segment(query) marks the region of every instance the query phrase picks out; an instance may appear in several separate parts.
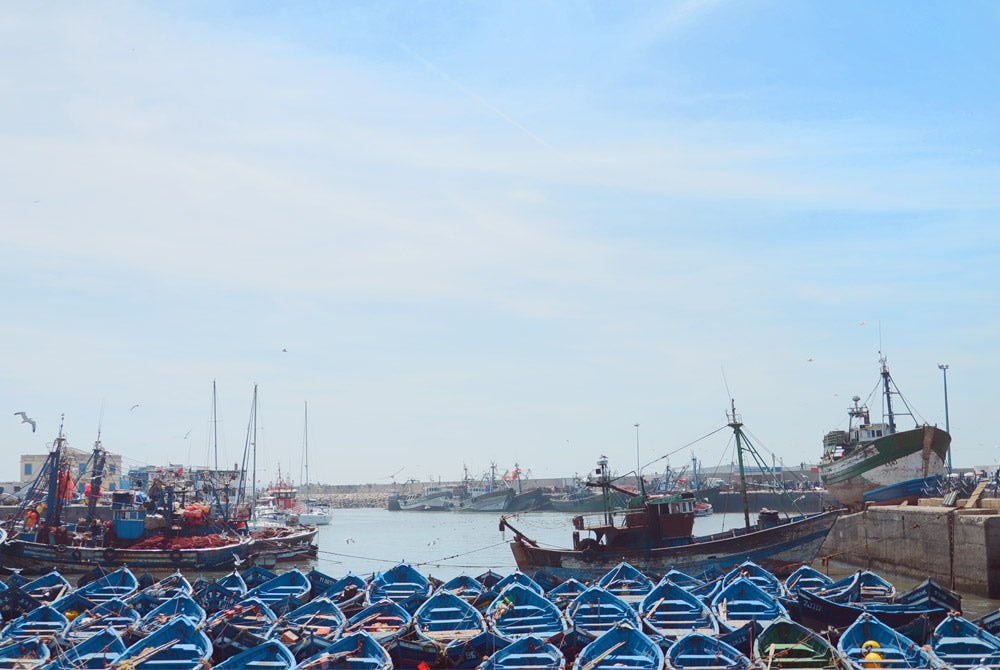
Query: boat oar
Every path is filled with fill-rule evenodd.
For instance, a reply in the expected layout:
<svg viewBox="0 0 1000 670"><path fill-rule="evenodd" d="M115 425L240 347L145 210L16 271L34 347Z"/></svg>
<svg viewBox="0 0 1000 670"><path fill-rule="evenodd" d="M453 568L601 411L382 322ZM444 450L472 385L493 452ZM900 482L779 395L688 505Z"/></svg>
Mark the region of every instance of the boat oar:
<svg viewBox="0 0 1000 670"><path fill-rule="evenodd" d="M626 644L627 640L623 640L610 647L592 660L583 666L581 670L591 670L601 661L617 649Z"/></svg>
<svg viewBox="0 0 1000 670"><path fill-rule="evenodd" d="M142 664L156 654L168 648L181 641L182 638L177 638L157 647L145 650L134 657L130 659L122 659L121 663L130 663L133 667Z"/></svg>

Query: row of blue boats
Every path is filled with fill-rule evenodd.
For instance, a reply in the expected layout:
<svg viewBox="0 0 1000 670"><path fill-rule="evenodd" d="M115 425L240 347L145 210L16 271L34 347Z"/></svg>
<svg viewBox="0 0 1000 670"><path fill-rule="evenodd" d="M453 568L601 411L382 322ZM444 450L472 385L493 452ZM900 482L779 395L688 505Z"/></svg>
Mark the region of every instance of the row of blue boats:
<svg viewBox="0 0 1000 670"><path fill-rule="evenodd" d="M863 570L837 581L805 565L783 580L749 561L726 573L691 575L672 570L655 580L624 562L589 584L571 578L561 582L545 572L465 575L444 582L428 577L405 562L366 578L349 573L339 579L316 570L305 573L295 568L278 575L258 566L211 580L200 578L191 583L179 572L160 579L123 568L110 572L98 567L73 586L56 570L33 580L16 573L0 585L0 670L103 668L158 670L361 668L365 670L456 668L511 670L746 670L752 667L837 670L881 668L1000 668L1000 611L973 622L961 617L961 598L929 580L904 594L875 573Z"/></svg>

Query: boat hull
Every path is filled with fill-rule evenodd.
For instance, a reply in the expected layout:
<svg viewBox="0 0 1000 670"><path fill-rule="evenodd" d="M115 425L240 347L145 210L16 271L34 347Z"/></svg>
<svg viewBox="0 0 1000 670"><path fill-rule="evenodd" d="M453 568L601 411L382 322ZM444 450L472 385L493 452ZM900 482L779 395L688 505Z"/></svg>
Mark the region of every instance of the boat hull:
<svg viewBox="0 0 1000 670"><path fill-rule="evenodd" d="M194 549L144 550L98 547L70 547L11 539L0 546L0 560L5 565L20 568L55 568L64 573L80 573L89 571L95 566L115 569L125 566L147 570L179 570L202 571L231 569L237 559L242 560L246 558L251 549L251 542L245 541L221 547Z"/></svg>
<svg viewBox="0 0 1000 670"><path fill-rule="evenodd" d="M943 474L951 439L949 434L933 426L924 426L912 430L899 432L884 436L839 459L820 463L819 467L821 479L825 487L841 504L852 507L862 506L865 492L913 479Z"/></svg>
<svg viewBox="0 0 1000 670"><path fill-rule="evenodd" d="M683 571L701 572L713 568L724 572L749 559L776 574L784 573L814 559L840 511L831 511L751 532L736 531L698 538L690 544L646 550L603 552L595 551L555 550L534 546L522 536L516 536L510 545L519 569L529 574L537 570L545 570L559 578L598 579L623 560L648 575L665 573L672 568Z"/></svg>

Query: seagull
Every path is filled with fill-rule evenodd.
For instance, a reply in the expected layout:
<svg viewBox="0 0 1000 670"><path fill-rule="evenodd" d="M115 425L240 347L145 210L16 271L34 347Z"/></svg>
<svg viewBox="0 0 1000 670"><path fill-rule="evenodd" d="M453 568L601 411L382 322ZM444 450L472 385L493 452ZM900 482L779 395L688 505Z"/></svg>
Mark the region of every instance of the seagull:
<svg viewBox="0 0 1000 670"><path fill-rule="evenodd" d="M188 439L188 437L192 431L194 429L189 429L185 435L183 439Z"/></svg>
<svg viewBox="0 0 1000 670"><path fill-rule="evenodd" d="M806 361L809 362L814 362L814 359L812 358L810 358Z"/></svg>
<svg viewBox="0 0 1000 670"><path fill-rule="evenodd" d="M283 348L282 351L283 353L287 353L288 352L287 348Z"/></svg>
<svg viewBox="0 0 1000 670"><path fill-rule="evenodd" d="M27 423L31 425L32 430L33 434L36 430L36 421L33 419L28 417L25 412L21 411L14 413L14 416L21 416L21 423Z"/></svg>
<svg viewBox="0 0 1000 670"><path fill-rule="evenodd" d="M242 559L238 556L234 555L233 558L234 567L237 567L241 565L244 561L244 559Z"/></svg>
<svg viewBox="0 0 1000 670"><path fill-rule="evenodd" d="M131 406L129 411L131 411L135 409L136 408L140 407L140 404L133 404L135 405Z"/></svg>
<svg viewBox="0 0 1000 670"><path fill-rule="evenodd" d="M353 538L349 537L347 538L345 538L345 543L351 544L349 543L355 543L355 541Z"/></svg>

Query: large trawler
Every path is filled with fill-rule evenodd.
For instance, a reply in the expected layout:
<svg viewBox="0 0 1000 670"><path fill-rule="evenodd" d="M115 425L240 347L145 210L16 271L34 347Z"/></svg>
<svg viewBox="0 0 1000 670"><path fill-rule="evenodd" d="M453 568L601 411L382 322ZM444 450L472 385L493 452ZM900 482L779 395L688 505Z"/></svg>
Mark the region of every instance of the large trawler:
<svg viewBox="0 0 1000 670"><path fill-rule="evenodd" d="M868 406L860 403L860 396L853 396L854 405L848 409L849 419L848 430L837 430L826 433L823 441L824 453L819 465L820 477L826 489L843 505L856 508L862 505L865 492L913 479L943 474L951 439L949 434L935 426L919 425L909 430L897 431L896 416L893 407L893 395L906 405L891 377L883 356L880 383L884 400L884 423L871 423ZM913 417L907 406L907 414Z"/></svg>
<svg viewBox="0 0 1000 670"><path fill-rule="evenodd" d="M508 529L515 533L510 545L518 568L529 575L541 569L560 578L592 579L600 577L623 560L647 574L663 574L672 568L697 574L714 569L725 571L750 559L775 573L787 572L814 559L840 510L780 518L777 512L763 511L757 523L751 523L747 503L743 452L748 451L764 469L768 470L742 430L742 423L733 406L729 426L734 432L739 466L745 527L707 536L692 536L695 512L695 494L641 495L631 499L627 510L615 513L608 505L598 519L592 522L582 515L574 517L573 548L555 549L542 546L513 527L504 516L500 523L501 530ZM606 501L615 489L608 474L606 459L601 459L599 480L592 484L601 488Z"/></svg>

